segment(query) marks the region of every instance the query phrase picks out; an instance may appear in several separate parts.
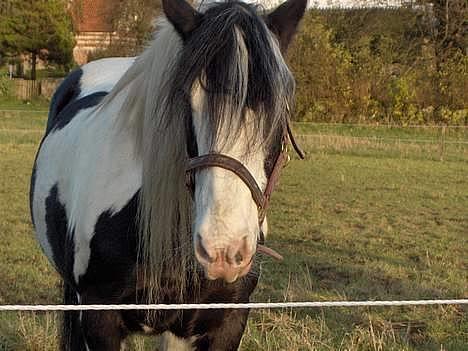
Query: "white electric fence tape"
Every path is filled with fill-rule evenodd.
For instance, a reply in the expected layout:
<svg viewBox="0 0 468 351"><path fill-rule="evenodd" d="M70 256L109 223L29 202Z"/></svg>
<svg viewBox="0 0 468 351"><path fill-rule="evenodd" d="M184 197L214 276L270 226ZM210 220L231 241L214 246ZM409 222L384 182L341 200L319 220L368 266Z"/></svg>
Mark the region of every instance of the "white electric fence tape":
<svg viewBox="0 0 468 351"><path fill-rule="evenodd" d="M341 301L307 302L260 303L225 303L203 304L140 304L98 305L0 305L0 311L73 311L96 310L179 310L200 309L204 310L209 309L270 309L293 308L308 308L331 307L350 307L411 306L461 304L468 304L468 299L449 299L447 300L413 300L391 301Z"/></svg>

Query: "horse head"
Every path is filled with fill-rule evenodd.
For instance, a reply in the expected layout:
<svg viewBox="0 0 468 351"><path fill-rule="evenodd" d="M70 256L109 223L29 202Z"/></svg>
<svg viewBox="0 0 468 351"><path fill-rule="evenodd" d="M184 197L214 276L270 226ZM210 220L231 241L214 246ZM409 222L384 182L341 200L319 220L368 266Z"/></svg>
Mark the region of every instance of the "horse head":
<svg viewBox="0 0 468 351"><path fill-rule="evenodd" d="M283 151L288 135L288 122L294 94L294 80L283 57L306 7L307 0L289 0L271 13L261 13L258 7L235 1L213 4L200 13L184 0L167 0L162 2L165 14L183 42L179 60L174 69L175 75L170 96L177 95L186 101L188 113L186 130L187 140L187 153L192 163L188 170L191 178L190 187L193 192L194 216L192 231L195 255L209 279L223 279L228 282L232 282L248 273L259 244L267 232L265 212L269 196L268 190L276 180L279 166L279 160L283 161Z"/></svg>

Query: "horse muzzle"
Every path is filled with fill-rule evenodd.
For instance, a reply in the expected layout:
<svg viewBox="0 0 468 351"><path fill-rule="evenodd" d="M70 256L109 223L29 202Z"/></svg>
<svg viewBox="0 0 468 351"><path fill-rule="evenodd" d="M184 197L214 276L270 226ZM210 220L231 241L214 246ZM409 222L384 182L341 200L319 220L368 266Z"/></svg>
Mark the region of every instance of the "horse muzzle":
<svg viewBox="0 0 468 351"><path fill-rule="evenodd" d="M197 237L195 245L195 256L204 269L207 278L211 280L222 279L229 283L231 283L244 276L250 271L252 265L253 257L255 253L255 248L249 248L246 237L228 247L218 247L212 248L204 246L201 237Z"/></svg>
<svg viewBox="0 0 468 351"><path fill-rule="evenodd" d="M222 279L228 283L234 283L237 279L246 275L251 269L252 261L248 262L247 264L242 266L238 266L232 265L223 261L218 261L205 266L205 273L207 278L211 280Z"/></svg>

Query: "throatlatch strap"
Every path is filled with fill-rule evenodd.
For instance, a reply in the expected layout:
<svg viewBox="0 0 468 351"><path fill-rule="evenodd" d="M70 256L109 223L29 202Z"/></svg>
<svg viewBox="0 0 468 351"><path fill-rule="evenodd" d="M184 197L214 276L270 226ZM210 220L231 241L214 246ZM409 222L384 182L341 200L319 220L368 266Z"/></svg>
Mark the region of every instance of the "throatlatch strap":
<svg viewBox="0 0 468 351"><path fill-rule="evenodd" d="M289 137L289 139L294 149L298 155L301 159L305 159L305 153L302 149L298 144L295 139L294 135L291 128L289 120L287 122L287 133Z"/></svg>

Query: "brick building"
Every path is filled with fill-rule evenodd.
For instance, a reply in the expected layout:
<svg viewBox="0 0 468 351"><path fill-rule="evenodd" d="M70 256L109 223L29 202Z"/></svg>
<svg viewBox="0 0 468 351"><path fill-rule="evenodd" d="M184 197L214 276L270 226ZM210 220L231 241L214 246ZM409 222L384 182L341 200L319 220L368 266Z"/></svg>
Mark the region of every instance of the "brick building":
<svg viewBox="0 0 468 351"><path fill-rule="evenodd" d="M73 14L76 36L75 34L76 44L74 51L74 59L79 64L83 64L87 62L89 53L98 49L102 49L108 47L111 43L116 34L114 26L115 18L115 9L118 8L119 0L76 0L71 2L71 9Z"/></svg>

